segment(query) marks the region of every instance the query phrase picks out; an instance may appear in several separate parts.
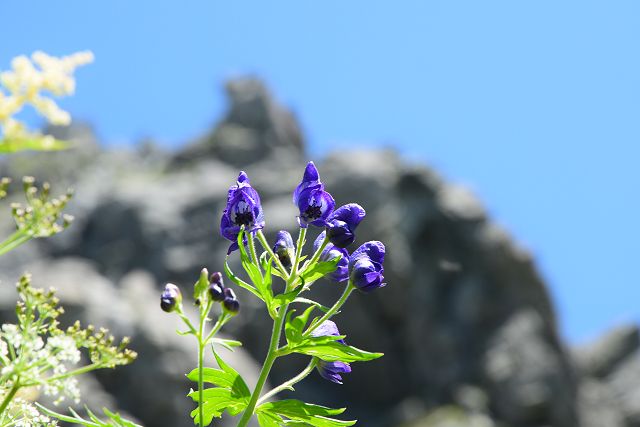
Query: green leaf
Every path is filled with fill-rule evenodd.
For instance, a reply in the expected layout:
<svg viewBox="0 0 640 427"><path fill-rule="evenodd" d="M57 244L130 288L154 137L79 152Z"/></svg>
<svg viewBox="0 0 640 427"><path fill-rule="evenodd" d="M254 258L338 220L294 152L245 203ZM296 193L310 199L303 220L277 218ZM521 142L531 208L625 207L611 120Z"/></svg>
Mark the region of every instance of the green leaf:
<svg viewBox="0 0 640 427"><path fill-rule="evenodd" d="M319 405L311 404L292 399L264 403L257 408L257 414L267 414L275 420L275 415L287 418L293 422L287 422L286 425L295 425L300 426L307 425L315 427L341 427L354 425L357 421L347 421L330 418L331 416L338 415L344 412L345 408L335 409ZM267 424L265 426L271 427L271 425Z"/></svg>
<svg viewBox="0 0 640 427"><path fill-rule="evenodd" d="M336 257L331 260L323 262L319 262L306 269L302 272L301 277L304 281L308 285L330 273L334 272L336 269L341 257Z"/></svg>
<svg viewBox="0 0 640 427"><path fill-rule="evenodd" d="M257 415L258 422L261 427L282 427L283 421L281 417L275 414L266 411L264 412L259 412Z"/></svg>
<svg viewBox="0 0 640 427"><path fill-rule="evenodd" d="M295 303L299 303L310 304L315 306L322 311L326 313L330 310L330 308L321 304L317 302L306 298L299 297L294 299L292 302Z"/></svg>
<svg viewBox="0 0 640 427"><path fill-rule="evenodd" d="M258 290L253 286L244 281L235 275L231 270L228 264L228 260L229 256L227 256L225 260L224 267L225 274L235 283L239 286L249 291L253 294L260 299L264 301L262 296Z"/></svg>
<svg viewBox="0 0 640 427"><path fill-rule="evenodd" d="M230 415L235 416L244 410L248 404L251 393L247 385L237 371L227 364L214 352L218 364L221 369L209 368L203 368L203 376L204 382L218 386L214 388L207 388L203 390L203 402L199 402L199 393L197 389L188 394L196 403L203 406L204 416L204 424L209 425L214 417L220 417L226 409ZM193 381L198 382L198 369L195 369L186 376ZM191 412L195 424L199 424L199 413L198 407Z"/></svg>
<svg viewBox="0 0 640 427"><path fill-rule="evenodd" d="M56 151L68 149L71 145L66 141L47 138L42 138L16 139L16 138L0 140L0 154L7 154L16 152L29 150L36 151Z"/></svg>
<svg viewBox="0 0 640 427"><path fill-rule="evenodd" d="M293 347L300 343L303 339L303 331L313 310L316 308L312 305L305 310L301 315L296 317L291 320L291 315L294 311L293 309L288 315L285 325L285 335L287 339L288 345Z"/></svg>
<svg viewBox="0 0 640 427"><path fill-rule="evenodd" d="M100 419L87 408L85 408L90 421L83 418L71 408L68 409L72 416L57 413L37 403L36 404L39 410L44 414L50 417L66 422L87 427L143 427L139 425L122 418L119 413L114 413L103 407L104 414L108 417L110 421L104 421Z"/></svg>
<svg viewBox="0 0 640 427"><path fill-rule="evenodd" d="M272 283L272 257L267 264L265 270L265 274L261 281L256 284L259 291L263 297L262 299L264 300L269 308L271 308L271 302L273 298ZM275 315L275 312L271 313Z"/></svg>
<svg viewBox="0 0 640 427"><path fill-rule="evenodd" d="M213 344L217 344L231 351L233 351L234 347L238 347L242 346L242 342L237 340L225 339L213 337L212 339L213 343Z"/></svg>
<svg viewBox="0 0 640 427"><path fill-rule="evenodd" d="M383 353L375 353L362 350L355 347L342 344L334 340L327 340L327 337L310 337L299 344L291 348L291 351L311 356L317 357L322 360L327 361L340 361L348 363L350 362L367 361L373 360L383 356ZM339 337L333 336L333 338L339 339Z"/></svg>
<svg viewBox="0 0 640 427"><path fill-rule="evenodd" d="M293 302L300 293L304 288L302 285L292 291L282 294L276 295L273 299L271 303L271 308L276 309L282 306ZM274 272L277 270L273 270Z"/></svg>

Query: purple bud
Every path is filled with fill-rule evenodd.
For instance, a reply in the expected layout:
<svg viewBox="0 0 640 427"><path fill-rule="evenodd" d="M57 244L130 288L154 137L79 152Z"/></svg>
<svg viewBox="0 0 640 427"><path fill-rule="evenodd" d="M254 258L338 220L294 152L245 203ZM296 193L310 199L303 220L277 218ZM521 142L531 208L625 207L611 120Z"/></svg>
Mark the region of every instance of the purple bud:
<svg viewBox="0 0 640 427"><path fill-rule="evenodd" d="M241 171L238 177L237 183L229 188L226 207L223 212L220 228L221 235L232 242L228 252L230 253L238 248L237 241L241 226L245 226L245 231L249 232L253 232L264 227L265 223L264 216L259 196L257 192L250 184L249 178L245 172Z"/></svg>
<svg viewBox="0 0 640 427"><path fill-rule="evenodd" d="M324 190L324 186L320 180L318 172L313 162L308 162L301 182L294 191L293 196L293 202L299 209L300 214L298 218L300 227L305 228L310 224L316 226L323 227L327 225L327 219L331 214L335 206L335 202L332 196Z"/></svg>
<svg viewBox="0 0 640 427"><path fill-rule="evenodd" d="M332 281L339 282L346 281L349 277L349 273L348 269L349 257L348 250L334 246L332 243L328 243L321 254L319 260L324 262L333 260L337 257L341 257L336 267L336 270L329 274L328 276ZM314 242L314 251L318 249L322 243L325 237L325 232L322 232L316 239Z"/></svg>
<svg viewBox="0 0 640 427"><path fill-rule="evenodd" d="M218 302L223 301L225 297L224 292L224 286L222 282L213 282L209 284L208 290L211 300Z"/></svg>
<svg viewBox="0 0 640 427"><path fill-rule="evenodd" d="M222 303L225 310L231 314L235 314L239 311L240 307L239 301L237 299L235 294L231 288L224 288L224 298Z"/></svg>
<svg viewBox="0 0 640 427"><path fill-rule="evenodd" d="M162 310L166 312L170 312L174 311L177 306L181 303L182 299L181 293L179 288L175 285L171 283L167 283L161 295L160 304Z"/></svg>
<svg viewBox="0 0 640 427"><path fill-rule="evenodd" d="M279 259L283 266L288 267L292 266L292 260L295 255L295 249L292 237L290 233L286 231L282 230L278 232L276 242L274 245L273 250L276 255Z"/></svg>
<svg viewBox="0 0 640 427"><path fill-rule="evenodd" d="M328 218L327 234L331 243L340 248L344 248L351 244L355 239L355 229L365 216L366 212L361 206L355 203L350 203L335 210L333 214Z"/></svg>
<svg viewBox="0 0 640 427"><path fill-rule="evenodd" d="M350 279L355 287L364 292L369 292L386 285L383 274L384 270L383 265L385 253L385 247L380 241L371 241L363 244L352 254L349 261Z"/></svg>
<svg viewBox="0 0 640 427"><path fill-rule="evenodd" d="M350 373L351 369L350 365L347 363L339 361L327 362L328 361L319 360L317 367L318 372L323 378L338 384L342 384L342 379L341 374ZM340 334L336 324L333 321L327 320L310 333L312 337L316 337L333 335L336 336ZM345 344L344 340L338 340L338 343Z"/></svg>

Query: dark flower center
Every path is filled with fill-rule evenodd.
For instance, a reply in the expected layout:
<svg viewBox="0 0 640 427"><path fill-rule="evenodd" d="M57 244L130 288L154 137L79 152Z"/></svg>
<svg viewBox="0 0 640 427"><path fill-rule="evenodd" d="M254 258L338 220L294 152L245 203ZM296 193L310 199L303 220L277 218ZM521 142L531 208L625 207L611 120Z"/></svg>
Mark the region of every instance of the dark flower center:
<svg viewBox="0 0 640 427"><path fill-rule="evenodd" d="M234 223L239 226L249 226L253 224L254 220L254 216L253 212L248 203L242 201L235 206L234 212L235 214L232 219Z"/></svg>
<svg viewBox="0 0 640 427"><path fill-rule="evenodd" d="M248 226L252 224L254 220L254 217L253 212L246 210L242 212L236 212L234 223L239 226L243 225Z"/></svg>
<svg viewBox="0 0 640 427"><path fill-rule="evenodd" d="M312 202L307 208L304 213L304 216L306 219L313 220L320 218L322 215L322 203L318 204L317 200L313 200Z"/></svg>

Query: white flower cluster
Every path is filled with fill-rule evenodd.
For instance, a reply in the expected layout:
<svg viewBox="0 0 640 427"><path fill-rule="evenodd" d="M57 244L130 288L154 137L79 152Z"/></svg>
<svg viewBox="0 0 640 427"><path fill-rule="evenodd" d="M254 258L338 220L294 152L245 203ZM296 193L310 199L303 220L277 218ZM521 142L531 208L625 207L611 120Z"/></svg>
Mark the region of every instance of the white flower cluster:
<svg viewBox="0 0 640 427"><path fill-rule="evenodd" d="M8 425L18 427L54 427L58 426L58 422L40 413L36 407L31 403L19 398L15 398L11 403L7 409L2 415L2 419L3 425Z"/></svg>
<svg viewBox="0 0 640 427"><path fill-rule="evenodd" d="M54 100L44 95L44 91L58 97L72 95L75 90L75 81L73 75L75 68L92 62L94 58L92 53L88 51L77 53L59 58L37 51L31 55L31 59L25 56L18 56L12 60L12 70L0 73L0 128L5 139L18 139L27 138L40 135L27 131L26 125L13 117L22 110L25 105L31 105L53 125L68 125L71 120L69 113L61 109Z"/></svg>
<svg viewBox="0 0 640 427"><path fill-rule="evenodd" d="M0 390L4 387L9 387L14 371L19 371L21 380L41 385L45 394L58 397L55 403L61 402L67 397L79 403L80 395L76 378L64 376L68 371L68 366L80 362L81 355L73 338L65 335L50 336L45 343L37 334L22 330L13 324L3 324L0 333L0 363L2 367L0 371Z"/></svg>

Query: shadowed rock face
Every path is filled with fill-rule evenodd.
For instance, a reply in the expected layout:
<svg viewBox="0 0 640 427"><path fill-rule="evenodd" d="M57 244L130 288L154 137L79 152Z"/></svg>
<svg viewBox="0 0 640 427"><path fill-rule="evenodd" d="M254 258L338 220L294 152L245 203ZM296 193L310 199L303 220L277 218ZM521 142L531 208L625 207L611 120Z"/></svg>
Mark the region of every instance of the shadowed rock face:
<svg viewBox="0 0 640 427"><path fill-rule="evenodd" d="M637 330L631 327L598 345L575 351L578 369L558 337L553 304L529 254L512 241L506 232L488 218L480 202L465 188L445 182L426 166L407 163L391 150L343 150L317 162L324 183L339 205L356 201L368 211L358 230L356 245L371 239L384 241L388 252L384 273L389 286L370 294L355 294L336 320L349 342L361 348L384 352L386 357L366 364L355 364L341 387L313 375L297 387L300 396L318 403L348 407L347 415L367 426L555 426L640 426L640 371ZM166 280L190 287L202 266L221 271L228 244L217 232L228 186L235 181L239 168L246 170L263 200L269 239L280 229L296 232L295 210L290 195L301 177L306 158L301 133L292 114L277 104L258 80L232 81L226 86L231 106L222 121L208 134L175 153L167 153L147 143L136 151L98 151L93 144L73 152L25 156L2 166L3 173L45 176L75 187L77 196L70 209L78 221L62 235L26 246L0 260L4 282L12 282L25 267L34 271L36 282L46 286L53 270L74 317L113 328L115 333L131 335L140 358L133 366L98 376L97 386L112 395L119 406L149 426L192 426L186 415L192 404L184 397L190 385L182 375L195 365L191 344L174 334L175 326L158 307L157 294ZM227 357L252 381L258 368L252 358L262 360L270 332L270 319L243 289L236 291L244 307L226 331L245 342L245 349ZM275 384L289 377L306 363L302 357L275 365L272 379ZM329 303L341 293L341 285L320 282L313 286L321 302ZM13 298L5 285L0 299L4 313L10 312ZM69 128L66 135L92 140L91 132ZM311 230L310 241L321 230Z"/></svg>

